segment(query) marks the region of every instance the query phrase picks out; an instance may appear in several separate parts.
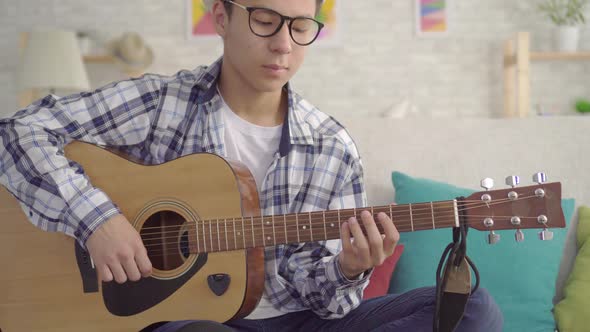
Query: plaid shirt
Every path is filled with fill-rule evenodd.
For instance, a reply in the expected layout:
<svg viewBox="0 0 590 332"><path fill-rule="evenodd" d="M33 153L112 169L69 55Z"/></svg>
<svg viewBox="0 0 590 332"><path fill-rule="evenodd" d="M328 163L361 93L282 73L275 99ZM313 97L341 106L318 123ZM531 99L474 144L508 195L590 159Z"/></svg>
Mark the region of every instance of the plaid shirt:
<svg viewBox="0 0 590 332"><path fill-rule="evenodd" d="M0 146L5 147L0 153L0 183L16 196L33 224L47 231L59 231L74 237L83 245L95 229L120 211L100 189L93 187L79 165L64 158L63 147L74 139L117 149L151 164L158 164L192 153L207 152L225 156L224 127L220 110L222 102L216 88L222 59L208 67L200 67L192 71L183 70L172 76L148 74L140 78L113 83L95 91L59 98L50 95L17 112L12 118L0 119ZM280 214L366 206L361 161L353 141L344 128L332 118L321 112L292 91L288 83L288 110L278 151L267 173L259 196L262 215ZM359 305L370 273L366 273L357 280L349 280L343 275L336 258L340 248L340 240L282 245L265 248L265 267L266 271L265 294L274 307L286 312L310 309L323 318L330 319L342 317Z"/></svg>

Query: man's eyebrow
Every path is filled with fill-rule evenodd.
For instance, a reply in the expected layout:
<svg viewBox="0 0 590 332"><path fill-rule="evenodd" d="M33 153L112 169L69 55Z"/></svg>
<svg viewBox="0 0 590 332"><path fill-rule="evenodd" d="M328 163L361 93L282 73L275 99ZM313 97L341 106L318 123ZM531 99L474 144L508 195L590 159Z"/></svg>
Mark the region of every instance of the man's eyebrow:
<svg viewBox="0 0 590 332"><path fill-rule="evenodd" d="M315 15L301 14L292 16L286 15L283 13L273 8L271 8L264 6L249 6L247 7L256 8L265 9L273 11L279 13L280 15L287 16L293 18L304 18L315 19Z"/></svg>

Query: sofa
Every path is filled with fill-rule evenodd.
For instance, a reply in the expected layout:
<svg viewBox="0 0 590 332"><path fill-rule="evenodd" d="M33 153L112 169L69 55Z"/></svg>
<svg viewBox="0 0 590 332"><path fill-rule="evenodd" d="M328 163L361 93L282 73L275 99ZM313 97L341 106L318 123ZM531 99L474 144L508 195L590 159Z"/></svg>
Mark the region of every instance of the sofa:
<svg viewBox="0 0 590 332"><path fill-rule="evenodd" d="M357 116L335 116L345 126L356 143L365 167L365 181L369 206L427 201L431 198L452 199L453 195L486 190L480 187L480 179L494 178L494 189L509 188L505 183L506 176L519 175L521 180L520 186L533 184L532 175L538 172L545 172L548 182L562 182L562 206L567 223L564 229L554 229L554 240L541 242L537 237L538 230L526 230L524 242L516 243L513 230L497 232L503 236L496 245L486 244L487 233L471 229L468 234L468 253L478 267L482 287L486 287L497 299L505 317L505 331L554 331L556 326L553 315L554 305L564 299L564 288L576 259L576 231L578 206L590 205L590 136L590 116L535 117L524 119L466 118L462 119L361 117ZM405 248L392 274L388 291L394 293L434 284L436 267L444 248L452 239L451 230L436 230L401 234L400 244Z"/></svg>

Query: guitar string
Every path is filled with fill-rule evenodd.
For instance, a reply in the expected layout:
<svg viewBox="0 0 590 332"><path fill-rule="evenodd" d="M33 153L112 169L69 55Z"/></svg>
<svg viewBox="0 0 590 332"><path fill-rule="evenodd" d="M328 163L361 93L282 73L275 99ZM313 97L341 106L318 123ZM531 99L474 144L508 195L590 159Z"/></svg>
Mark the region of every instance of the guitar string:
<svg viewBox="0 0 590 332"><path fill-rule="evenodd" d="M264 242L260 245L256 246L256 239L261 240L259 236L263 233L261 229L258 228L253 230L254 234L254 238L251 244L249 235L250 231L248 229L244 235L240 235L240 239L243 239L243 241L239 241L237 237L235 238L236 242L235 243L232 239L231 243L235 246L231 250L229 246L229 241L218 241L209 242L209 246L206 242L203 249L207 250L201 252L212 252L227 251L238 250L247 248L252 247L260 247L265 246L277 245L276 241L278 237L274 237L274 241L271 240L273 243L266 245L264 240L258 242ZM162 244L148 245L145 247L157 247L157 249L163 249L161 250L150 250L150 257L155 257L160 256L154 254L166 252L168 248L169 249L173 249L174 253L176 253L178 248L178 242L174 243L169 242ZM409 225L402 225L401 227L397 227L398 231L404 232L411 231L412 227ZM335 238L339 237L338 232L334 232L334 229L330 229L330 235ZM448 224L449 227L454 225L454 217L445 221L452 220ZM296 230L287 231L287 237L294 232L301 233ZM278 238L280 243L284 232L280 231L281 232L277 232L282 236ZM244 243L246 238L248 239L246 247L241 247ZM363 224L359 224L364 232L366 230ZM228 234L233 234L233 230L232 232L227 231ZM443 227L448 225L442 223L441 224ZM504 216L495 216L498 218L502 218ZM534 217L523 217L532 219L536 217ZM170 248L169 245L173 245L173 248ZM308 233L305 229L303 233ZM197 250L199 250L201 246L199 245ZM321 229L319 234L321 238ZM428 222L427 224L429 225L432 223ZM213 236L209 233L209 237ZM224 247L222 244L225 244L225 250ZM174 239L178 239L175 236ZM286 242L289 239L285 239ZM237 247L239 243L240 247ZM327 232L326 228L325 235ZM217 237L217 234L214 235ZM193 244L194 247L194 241Z"/></svg>
<svg viewBox="0 0 590 332"><path fill-rule="evenodd" d="M241 233L249 233L253 230L256 234L266 232L272 232L273 227L279 227L281 231L274 231L280 235L284 235L286 229L287 234L309 232L312 230L320 235L324 230L324 224L326 224L325 231L337 229L331 224L339 224L338 227L342 226L338 219L332 220L330 216L323 219L311 220L312 227L308 228L309 222L299 227L288 220L289 225L285 226L283 222L267 225L253 224L249 223L241 227L241 223L236 223L240 230L236 230L236 234ZM398 221L394 218L394 225L398 231L403 231L406 229L412 230L412 224L415 231L453 227L455 224L455 215L442 215L438 214L436 218L436 224L434 228L430 227L432 223L431 219L414 219L418 221L411 224L401 224L395 225ZM142 238L148 241L153 240L161 240L177 238L177 235L189 232L195 236L202 234L200 230L194 232L190 229L184 229L177 231L170 231L157 233L141 234ZM220 235L225 234L234 234L233 230L234 226L233 221L225 222L221 220L220 224L221 231L217 232L216 226L210 230L205 229L205 235L211 235L216 238ZM507 218L511 218L511 216L494 216L495 220ZM483 215L468 215L471 217L479 217L484 218L489 216ZM169 235L173 234L176 236L168 237L155 237L158 235ZM537 217L520 217L520 219L537 219ZM383 226L379 223L375 223L378 228ZM359 225L363 228L364 224L359 221ZM426 229L420 226L428 226ZM226 225L229 229L225 231ZM146 235L155 236L150 237Z"/></svg>
<svg viewBox="0 0 590 332"><path fill-rule="evenodd" d="M188 229L186 224L190 224L191 230L194 226L199 232L202 227L209 228L217 228L218 221L222 221L232 220L232 222L253 224L257 227L270 219L279 220L274 224L281 224L284 216L292 224L294 218L301 216L302 225L309 224L310 220L307 216L310 212L305 212L294 215L278 215L226 218L222 218L207 220L203 220L202 222L190 220L183 224L157 227L145 227L141 229L143 231L152 229L170 231L174 233L183 228ZM425 208L423 209L412 209L409 219L406 211L392 211L395 218L396 214L404 214L400 217L395 219L395 223L410 223L413 221L425 221L425 224L432 223L432 208ZM319 217L322 211L311 212L311 216L312 225L323 226L324 222L323 215ZM324 211L326 218L338 218L337 214L338 210ZM378 207L376 213L383 212L389 215L388 207ZM493 202L495 203L482 204L478 208L501 204L505 202ZM447 207L447 210L441 213L452 213L454 219L454 206L451 212L451 207ZM154 232L152 233L142 233L142 235L159 235L163 232ZM457 209L458 212L475 209L472 206L471 208ZM353 217L351 215L344 215L340 214L341 219ZM370 210L370 208L356 209L356 215L362 210ZM467 225L472 225L479 224L482 222L468 222ZM351 213L355 209L345 209ZM426 211L423 213L415 213L415 211ZM532 196L523 199L535 198L537 196ZM471 217L477 217L480 215L468 215ZM521 219L525 218L537 218L535 217L520 217ZM465 216L458 213L459 217ZM435 212L439 216L441 212ZM419 226L418 222L413 225ZM480 216L484 218L489 216ZM318 219L321 222L317 223Z"/></svg>
<svg viewBox="0 0 590 332"><path fill-rule="evenodd" d="M218 220L237 219L243 219L246 221L253 218L256 222L260 222L261 219L272 218L272 214L267 216L239 217L222 218L203 220L187 220L186 223L194 223L199 227L204 225L215 224ZM471 204L471 206L466 208L458 209L456 210L459 212L501 204L508 202L514 202L515 200L503 199L487 203L479 201L475 204ZM427 215L431 218L431 210L430 203L416 203L411 206L423 205L427 205L427 207L412 207L411 212L412 216L420 216L422 211L424 211L423 215ZM153 229L162 230L160 229L170 228L179 229L186 226L183 224L175 225L157 227L145 227L141 230ZM406 213L410 211L409 205L404 205L408 209L403 211L399 209L400 205L392 205L392 210L398 207L398 211L392 211L395 213L402 213L407 217ZM438 204L446 204L445 207L449 209L454 209L455 208L448 205L454 201L447 201L443 202L438 202ZM380 210L385 210L389 209L389 206L380 206L372 208ZM366 207L362 208L356 208L357 213L364 210L369 210L373 207ZM327 210L323 213L330 214L338 213L339 210ZM517 200L523 200L538 197L536 196L529 196L522 198L518 198ZM296 213L299 216L305 217L309 212ZM340 212L344 211L353 212L354 208L340 210ZM295 218L295 214L287 214L288 218ZM313 211L312 214L321 214L323 211ZM280 219L284 215L273 215ZM401 221L406 222L411 219L401 220ZM388 212L386 211L377 211L380 212Z"/></svg>
<svg viewBox="0 0 590 332"><path fill-rule="evenodd" d="M287 239L296 238L297 234L304 236L313 231L318 237L318 239L325 240L325 236L328 232L331 235L339 235L339 228L326 228L325 231L323 227L314 229L284 229L283 225L279 226L282 228L275 235L271 236L272 231L269 229L268 237L262 238L263 233L262 228L255 225L253 231L250 224L246 230L235 230L236 237L233 236L234 232L233 230L218 233L214 232L199 233L199 235L193 234L195 239L199 236L205 236L198 239L200 240L206 239L205 244L198 247L219 247L219 243L225 244L229 242L236 244L246 242L250 243L254 238L255 242L260 242L271 241L275 244L276 239L283 239L287 233ZM453 218L441 219L439 223L439 227L433 228L426 228L416 229L416 225L431 225L431 223L415 223L413 228L409 225L396 226L396 229L400 232L407 232L424 230L448 228L453 227L455 219ZM175 233L179 236L172 236L153 238L147 238L143 237L145 248L160 246L168 240L178 240L182 234ZM382 226L378 224L376 226L382 235L384 231ZM366 234L366 227L359 223L364 234ZM227 235L228 242L225 237L218 237L223 234ZM498 218L502 218L502 216L495 216ZM158 241L158 243L153 243L153 241ZM210 241L213 237L213 242Z"/></svg>
<svg viewBox="0 0 590 332"><path fill-rule="evenodd" d="M233 231L230 231L217 233L217 224L215 228L211 228L208 233L206 228L204 233L200 233L199 235L195 234L195 239L198 241L197 244L199 248L201 247L199 239L201 241L200 235L203 235L203 248L205 249L209 248L214 250L214 247L222 247L220 242L225 242L227 247ZM242 244L247 241L249 244L250 240L250 233L253 236L252 245L256 245L256 239L264 245L266 245L266 238L271 238L268 241L276 242L276 236L273 232L273 238L270 237L270 229L267 230L269 235L265 238L263 236L261 241L261 235L265 233L261 225L255 224L256 225L249 224L246 230L241 230L242 234L238 236L242 239ZM320 231L315 233L317 235L321 238L322 237L321 230L323 229L322 225L324 225L324 219L319 218L322 223L319 224L313 220L311 222L312 226L311 230L304 229L303 231L297 229L285 230L284 228L277 233L282 237L286 232L288 238L295 234L303 234L305 237L307 232L311 232L313 229L313 225L319 226ZM448 219L440 219L438 228L451 227L454 225L454 216L452 216ZM397 230L402 232L412 230L411 225L399 225ZM149 238L146 240L154 240L161 241L167 239L171 239L178 240L178 236L172 236L174 237L156 238ZM423 223L419 222L414 223L414 228L424 225L430 226L432 222L428 221ZM222 241L219 235L223 234L230 235ZM161 242L153 245L147 244L147 246L161 246ZM508 218L511 216L494 216L497 218ZM521 219L533 219L536 217L523 217ZM362 229L366 232L363 224L359 223ZM225 225L222 225L221 229L225 229ZM442 223L449 222L448 226ZM234 236L235 241L237 242L237 236ZM238 244L233 242L235 247ZM332 222L337 223L337 219ZM327 228L323 232L327 233ZM282 228L283 224L278 226ZM331 220L328 216L327 220ZM272 226L265 226L269 228ZM233 225L229 228L232 229ZM213 240L214 237L217 241ZM486 217L485 215L480 217ZM332 227L331 231L334 231ZM378 229L379 225L377 225Z"/></svg>

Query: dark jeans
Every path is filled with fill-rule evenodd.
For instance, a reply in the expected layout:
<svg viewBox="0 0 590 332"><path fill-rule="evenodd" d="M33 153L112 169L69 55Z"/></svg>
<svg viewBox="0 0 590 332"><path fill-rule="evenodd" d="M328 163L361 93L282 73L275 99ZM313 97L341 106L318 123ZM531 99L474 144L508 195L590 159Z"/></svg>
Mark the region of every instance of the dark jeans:
<svg viewBox="0 0 590 332"><path fill-rule="evenodd" d="M432 331L432 323L435 307L435 289L431 287L417 289L401 294L390 294L385 296L364 301L360 306L341 319L331 320L320 319L311 311L296 312L273 318L258 320L251 320L239 319L222 324L210 322L188 321L169 322L154 330L154 332L179 332L214 331L303 331L307 332L320 331L349 331L353 332L364 331L410 331L414 332L425 331ZM491 332L502 331L503 317L497 305L486 290L479 288L469 299L464 316L456 332Z"/></svg>

